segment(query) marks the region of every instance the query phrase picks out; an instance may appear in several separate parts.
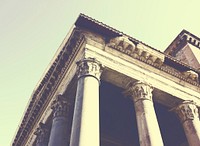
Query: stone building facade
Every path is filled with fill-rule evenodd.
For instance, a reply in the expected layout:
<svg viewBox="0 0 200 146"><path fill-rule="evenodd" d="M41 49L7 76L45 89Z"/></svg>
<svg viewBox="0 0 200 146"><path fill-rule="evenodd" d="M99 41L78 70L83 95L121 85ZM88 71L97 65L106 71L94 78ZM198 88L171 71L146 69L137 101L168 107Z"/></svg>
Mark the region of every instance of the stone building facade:
<svg viewBox="0 0 200 146"><path fill-rule="evenodd" d="M64 40L54 57L53 60L33 93L28 107L12 144L14 146L140 146L200 146L200 122L199 118L200 96L200 60L197 55L200 54L200 39L184 29L163 53L138 40L87 16L80 14L73 27Z"/></svg>

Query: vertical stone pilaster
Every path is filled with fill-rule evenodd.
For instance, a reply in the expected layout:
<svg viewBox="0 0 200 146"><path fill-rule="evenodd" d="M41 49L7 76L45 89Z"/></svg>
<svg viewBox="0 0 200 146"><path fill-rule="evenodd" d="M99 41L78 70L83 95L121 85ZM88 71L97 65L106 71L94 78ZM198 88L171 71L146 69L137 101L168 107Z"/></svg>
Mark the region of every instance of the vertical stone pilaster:
<svg viewBox="0 0 200 146"><path fill-rule="evenodd" d="M53 115L53 119L51 131L50 137L49 144L48 146L68 146L69 144L69 125L68 120L69 104L63 96L64 95L58 95L56 99L53 103L52 105Z"/></svg>
<svg viewBox="0 0 200 146"><path fill-rule="evenodd" d="M137 82L135 83L130 83L129 86L128 91L127 89L126 93L131 96L132 100L133 100L136 113L137 123L139 135L140 146L163 146L163 143L159 127L153 104L152 98L152 94L153 88L152 86L146 83L142 82Z"/></svg>
<svg viewBox="0 0 200 146"><path fill-rule="evenodd" d="M36 139L36 146L48 146L49 134L50 131L49 126L48 128L45 124L41 123L40 123L38 128L36 130L34 134L37 136Z"/></svg>
<svg viewBox="0 0 200 146"><path fill-rule="evenodd" d="M185 101L179 105L175 108L175 110L183 126L188 142L190 146L199 146L200 144L200 123L198 109L194 102L192 101Z"/></svg>
<svg viewBox="0 0 200 146"><path fill-rule="evenodd" d="M70 142L70 146L99 146L100 144L99 129L99 87L100 77L102 70L102 65L98 61L93 58L88 58L82 60L78 62L77 63L78 80L76 97L74 113L73 120L71 138Z"/></svg>

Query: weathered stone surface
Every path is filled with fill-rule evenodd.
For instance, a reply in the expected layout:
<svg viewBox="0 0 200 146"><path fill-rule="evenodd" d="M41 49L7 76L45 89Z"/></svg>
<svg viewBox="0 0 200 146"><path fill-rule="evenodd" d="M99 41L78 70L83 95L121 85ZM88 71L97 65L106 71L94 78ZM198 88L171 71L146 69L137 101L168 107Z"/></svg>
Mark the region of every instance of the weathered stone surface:
<svg viewBox="0 0 200 146"><path fill-rule="evenodd" d="M134 106L135 108L137 121L139 136L140 146L163 146L163 143L159 127L153 104L152 97L152 90L153 90L152 86L146 83L142 82L138 82L134 83L131 83L127 86L129 87L127 91L125 92L128 93L130 95L134 102Z"/></svg>
<svg viewBox="0 0 200 146"><path fill-rule="evenodd" d="M179 118L183 125L184 130L189 144L191 146L199 146L200 144L200 123L198 109L193 101L185 101L179 105L175 108L176 113L178 114Z"/></svg>
<svg viewBox="0 0 200 146"><path fill-rule="evenodd" d="M104 71L102 79L122 88L126 88L127 82L141 80L150 83L154 88L154 101L158 102L168 107L172 107L181 101L188 100L194 100L200 107L200 86L198 77L199 71L185 64L171 56L163 53L131 37L87 17L81 15L78 19L76 25L70 32L60 47L44 76L34 91L29 107L28 107L14 141L12 146L18 146L31 145L35 143L34 128L40 122L46 121L52 114L51 104L54 96L60 93L72 92L68 85L72 82L72 78L76 78L75 74L76 70L76 62L82 58L88 58L83 61L78 62L78 83L76 99L76 120L74 128L80 129L73 133L74 141L83 143L89 141L88 136L91 140L91 135L82 133L99 133L98 128L98 117L94 117L98 114L98 100L96 102L100 77L102 70L99 60L105 65L106 71ZM153 131L148 129L149 125L154 125L155 121L152 120L148 122L144 121L153 115L156 120L152 100L151 87L145 87L141 84L139 84L132 89L132 93L135 106L138 111L137 113L144 122L140 125L145 125L146 131ZM53 109L54 116L52 130L55 135L59 135L60 141L64 141L58 131L65 129L65 123L68 122L65 116L67 112L67 108L65 108L65 102L55 103ZM190 36L186 36L187 41L191 44L187 47L195 46L199 50L199 40ZM172 45L172 51L177 51L182 43L179 41ZM191 127L192 115L190 120L186 120L183 124L190 123L185 127ZM155 136L150 132L146 135L140 134L148 140L150 135ZM95 127L90 130L85 131L86 127ZM183 36L180 41L185 41ZM96 142L100 140L93 138ZM86 143L86 145L91 145L91 143ZM52 138L54 142L57 140ZM97 134L92 136L97 137ZM54 144L59 146L59 143ZM73 96L69 98L75 98ZM92 145L96 145L94 142ZM81 23L83 21L86 23ZM98 60L97 62L94 58Z"/></svg>
<svg viewBox="0 0 200 146"><path fill-rule="evenodd" d="M36 140L36 146L47 146L48 144L50 129L51 128L46 125L42 123L40 123L39 126L34 133L37 137Z"/></svg>
<svg viewBox="0 0 200 146"><path fill-rule="evenodd" d="M88 58L77 62L78 70L77 69L78 78L84 77L87 76L92 76L98 79L99 80L100 80L100 76L102 72L102 66L96 59L92 58Z"/></svg>
<svg viewBox="0 0 200 146"><path fill-rule="evenodd" d="M77 89L75 105L73 122L72 127L72 131L70 143L70 146L99 146L100 142L99 135L100 134L99 127L99 78L102 71L101 68L101 64L96 61L97 60L91 59L82 59L78 64L78 76L79 76Z"/></svg>
<svg viewBox="0 0 200 146"><path fill-rule="evenodd" d="M69 144L69 135L68 137L69 131L69 121L68 117L69 111L69 106L70 106L66 100L67 99L62 96L64 95L58 95L56 99L53 103L52 105L53 113L53 121L51 129L50 139L49 140L49 145L47 146L57 146L55 145L61 146L65 146Z"/></svg>
<svg viewBox="0 0 200 146"><path fill-rule="evenodd" d="M134 102L138 102L140 100L148 100L152 101L152 94L153 88L150 84L143 82L132 82L127 86L129 87L127 91L126 90L126 94L130 94L132 97L134 101Z"/></svg>

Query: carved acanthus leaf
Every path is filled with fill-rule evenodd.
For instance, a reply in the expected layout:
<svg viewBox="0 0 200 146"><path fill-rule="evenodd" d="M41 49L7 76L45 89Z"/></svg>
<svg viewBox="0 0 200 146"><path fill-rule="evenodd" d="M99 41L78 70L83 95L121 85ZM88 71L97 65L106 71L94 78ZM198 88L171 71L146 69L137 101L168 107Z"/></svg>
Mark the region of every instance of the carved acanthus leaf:
<svg viewBox="0 0 200 146"><path fill-rule="evenodd" d="M88 59L84 59L77 62L78 70L77 69L78 77L79 78L85 76L93 76L99 80L100 80L100 76L103 70L103 67L101 63L95 59L93 58L86 58Z"/></svg>
<svg viewBox="0 0 200 146"><path fill-rule="evenodd" d="M193 101L184 101L184 102L176 107L175 110L179 117L182 123L188 120L194 120L195 118L199 119L199 115L197 106L196 105Z"/></svg>
<svg viewBox="0 0 200 146"><path fill-rule="evenodd" d="M136 102L140 100L148 100L152 101L152 94L153 88L150 84L143 82L139 82L141 81L134 83L131 82L128 86L128 88L126 92L125 90L125 94L131 96L133 98L134 102Z"/></svg>
<svg viewBox="0 0 200 146"><path fill-rule="evenodd" d="M46 143L47 145L50 131L49 129L50 129L46 124L40 123L39 122L39 126L34 133L37 137L36 139L36 143L41 143L45 144Z"/></svg>
<svg viewBox="0 0 200 146"><path fill-rule="evenodd" d="M54 119L56 117L67 117L68 115L69 108L70 104L67 102L66 98L63 97L63 95L59 95L61 94L57 95L56 100L54 100L51 107L53 110L53 115Z"/></svg>

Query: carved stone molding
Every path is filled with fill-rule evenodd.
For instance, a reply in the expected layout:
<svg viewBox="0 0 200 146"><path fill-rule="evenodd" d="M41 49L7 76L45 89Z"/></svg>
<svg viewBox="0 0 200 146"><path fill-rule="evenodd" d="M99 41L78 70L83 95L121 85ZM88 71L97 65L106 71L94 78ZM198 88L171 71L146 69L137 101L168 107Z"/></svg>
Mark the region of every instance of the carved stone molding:
<svg viewBox="0 0 200 146"><path fill-rule="evenodd" d="M196 105L193 101L185 101L179 105L174 109L180 119L182 123L188 120L193 120L197 118L198 120L199 116L198 109Z"/></svg>
<svg viewBox="0 0 200 146"><path fill-rule="evenodd" d="M100 76L103 70L103 67L101 63L94 58L86 58L88 59L84 59L77 62L78 69L77 70L78 74L78 78L80 78L84 76L92 76L98 79L99 80L100 80Z"/></svg>
<svg viewBox="0 0 200 146"><path fill-rule="evenodd" d="M110 42L106 45L109 47L111 47L116 49L122 52L130 54L135 50L135 44L130 41L127 37L121 36L122 37L117 37L110 40Z"/></svg>
<svg viewBox="0 0 200 146"><path fill-rule="evenodd" d="M139 81L134 83L132 82L128 85L128 89L125 92L125 94L130 96L132 97L134 102L136 102L140 100L148 100L152 101L152 94L153 88L150 84L143 82Z"/></svg>
<svg viewBox="0 0 200 146"><path fill-rule="evenodd" d="M68 70L70 63L73 59L73 57L76 53L85 40L84 36L81 34L79 29L75 28L71 35L66 43L60 51L55 60L50 67L42 80L34 92L31 98L32 98L27 110L25 114L19 129L13 142L13 146L16 146L25 144L27 137L30 133L32 128L36 122L36 120L40 114L38 114L42 109L44 106L48 104L49 100L56 89L58 85L62 80L65 75L65 72Z"/></svg>
<svg viewBox="0 0 200 146"><path fill-rule="evenodd" d="M110 47L129 56L133 58L141 61L157 68L161 69L161 70L166 72L187 82L196 86L200 86L199 84L199 80L198 73L194 71L190 70L183 72L173 67L169 66L164 63L166 59L166 58L172 60L178 64L182 65L186 67L190 67L185 64L168 55L162 53L150 47L149 46L135 40L130 41L131 37L130 39L126 36L122 36L120 37L116 37L112 39L110 39L109 43L107 43L106 47Z"/></svg>
<svg viewBox="0 0 200 146"><path fill-rule="evenodd" d="M48 142L49 137L50 129L46 124L40 123L39 122L39 126L34 133L37 137L36 139L36 143L42 143L47 144Z"/></svg>
<svg viewBox="0 0 200 146"><path fill-rule="evenodd" d="M61 94L57 95L56 100L54 100L51 107L53 111L53 118L58 117L67 117L68 115L69 108L70 104L67 102L66 98L63 97L63 95L59 95Z"/></svg>
<svg viewBox="0 0 200 146"><path fill-rule="evenodd" d="M162 65L164 61L164 55L161 53L157 51L153 50L153 49L146 46L141 43L136 42L134 43L127 38L129 37L123 36L119 37L117 37L110 40L110 41L107 45L107 46L115 49L130 56L134 58L142 61L157 67L163 66Z"/></svg>
<svg viewBox="0 0 200 146"><path fill-rule="evenodd" d="M191 70L187 71L186 71L181 74L189 81L193 81L198 82L198 73L195 72Z"/></svg>

